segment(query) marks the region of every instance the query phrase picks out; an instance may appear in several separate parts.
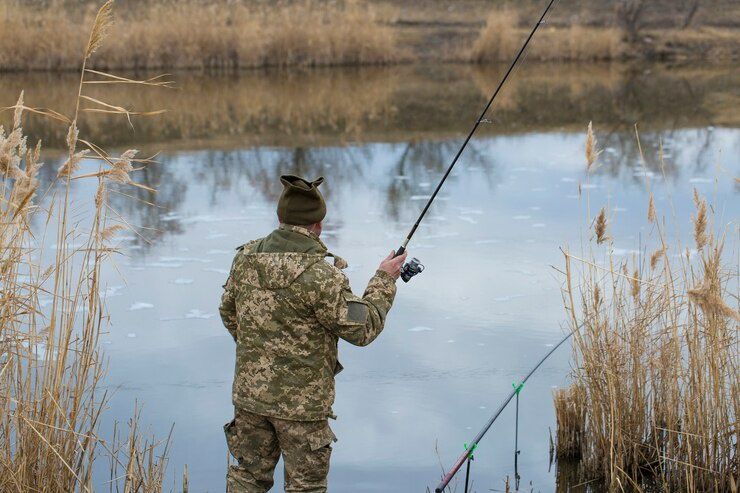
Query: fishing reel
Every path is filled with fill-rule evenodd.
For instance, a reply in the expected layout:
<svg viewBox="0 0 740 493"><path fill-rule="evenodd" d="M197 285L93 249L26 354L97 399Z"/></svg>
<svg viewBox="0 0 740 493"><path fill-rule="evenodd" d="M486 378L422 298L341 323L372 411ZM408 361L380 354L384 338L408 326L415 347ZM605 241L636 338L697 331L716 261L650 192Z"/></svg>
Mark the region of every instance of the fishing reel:
<svg viewBox="0 0 740 493"><path fill-rule="evenodd" d="M413 277L419 274L423 271L425 267L420 262L417 258L413 258L404 264L401 270L401 277L404 282L408 283L411 279Z"/></svg>

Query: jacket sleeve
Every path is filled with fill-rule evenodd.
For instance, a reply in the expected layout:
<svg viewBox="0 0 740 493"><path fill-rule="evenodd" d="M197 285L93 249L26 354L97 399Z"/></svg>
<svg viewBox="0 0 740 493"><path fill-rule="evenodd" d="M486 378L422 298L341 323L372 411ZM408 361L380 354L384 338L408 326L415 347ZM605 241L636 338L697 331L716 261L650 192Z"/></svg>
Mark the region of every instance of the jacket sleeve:
<svg viewBox="0 0 740 493"><path fill-rule="evenodd" d="M371 279L362 297L358 297L352 293L347 277L340 270L332 268L334 272L325 279L320 293L314 306L315 313L319 321L325 328L339 337L356 346L366 346L376 339L384 327L386 317L392 305L396 292L395 280L387 273L379 270Z"/></svg>
<svg viewBox="0 0 740 493"><path fill-rule="evenodd" d="M237 338L237 329L238 325L233 280L235 274L234 269L235 262L234 262L227 280L223 287L224 291L221 298L221 302L219 308L219 312L224 325L236 342Z"/></svg>

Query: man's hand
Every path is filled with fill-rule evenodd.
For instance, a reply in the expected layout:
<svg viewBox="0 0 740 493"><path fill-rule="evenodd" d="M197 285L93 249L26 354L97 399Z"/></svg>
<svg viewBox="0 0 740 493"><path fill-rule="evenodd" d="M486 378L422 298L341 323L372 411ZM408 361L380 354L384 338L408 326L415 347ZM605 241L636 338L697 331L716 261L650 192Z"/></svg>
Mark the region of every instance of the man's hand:
<svg viewBox="0 0 740 493"><path fill-rule="evenodd" d="M391 251L388 257L383 260L380 265L378 269L388 273L396 280L400 277L401 269L405 261L407 256L407 252L405 252L401 255L394 258L395 251Z"/></svg>

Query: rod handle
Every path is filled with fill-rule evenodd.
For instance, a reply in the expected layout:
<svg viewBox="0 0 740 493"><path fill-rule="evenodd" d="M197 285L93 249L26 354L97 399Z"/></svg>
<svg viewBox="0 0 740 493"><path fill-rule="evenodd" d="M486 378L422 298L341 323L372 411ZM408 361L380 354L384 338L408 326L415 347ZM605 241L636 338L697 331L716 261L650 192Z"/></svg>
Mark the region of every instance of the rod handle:
<svg viewBox="0 0 740 493"><path fill-rule="evenodd" d="M402 247L399 247L394 256L394 258L401 256L405 251L405 247L401 246Z"/></svg>

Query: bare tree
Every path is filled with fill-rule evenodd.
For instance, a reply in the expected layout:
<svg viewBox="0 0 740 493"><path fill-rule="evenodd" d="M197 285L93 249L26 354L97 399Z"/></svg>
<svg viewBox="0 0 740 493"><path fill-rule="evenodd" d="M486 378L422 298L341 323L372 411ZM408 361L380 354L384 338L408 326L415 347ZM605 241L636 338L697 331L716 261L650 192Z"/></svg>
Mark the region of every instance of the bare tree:
<svg viewBox="0 0 740 493"><path fill-rule="evenodd" d="M678 3L683 14L681 29L686 29L690 26L698 11L702 3L702 0L680 0Z"/></svg>
<svg viewBox="0 0 740 493"><path fill-rule="evenodd" d="M616 16L618 25L625 33L627 42L632 43L636 41L642 24L642 15L645 5L645 0L616 0Z"/></svg>

